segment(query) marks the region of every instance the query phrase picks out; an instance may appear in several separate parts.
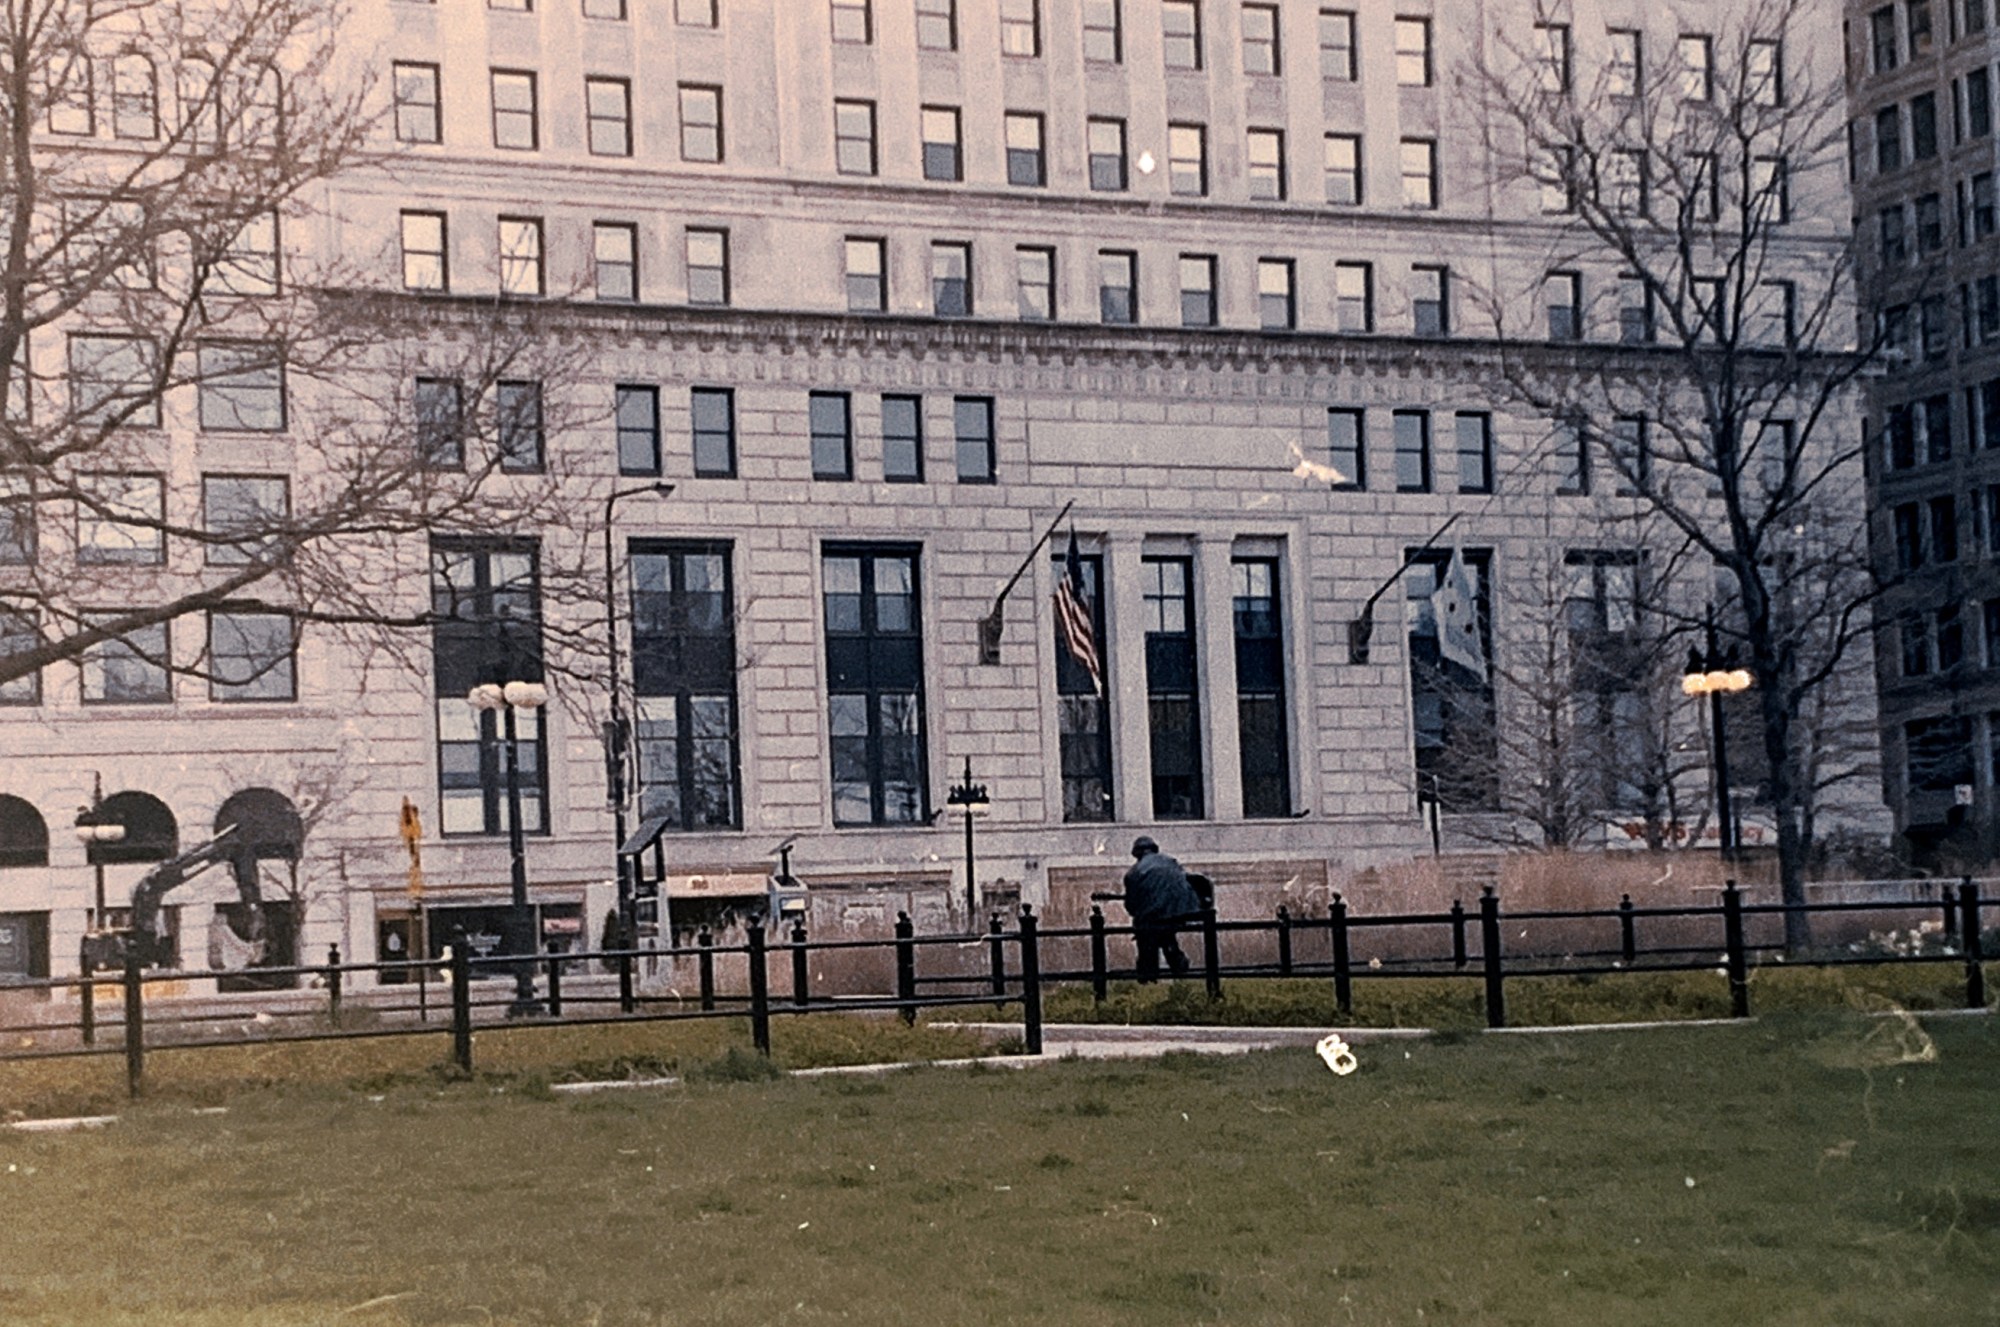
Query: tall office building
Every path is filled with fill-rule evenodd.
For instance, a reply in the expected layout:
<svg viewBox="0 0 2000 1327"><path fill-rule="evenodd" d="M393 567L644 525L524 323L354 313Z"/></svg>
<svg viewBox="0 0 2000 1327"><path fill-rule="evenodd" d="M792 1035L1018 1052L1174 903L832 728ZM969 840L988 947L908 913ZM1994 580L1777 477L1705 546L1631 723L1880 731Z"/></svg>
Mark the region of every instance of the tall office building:
<svg viewBox="0 0 2000 1327"><path fill-rule="evenodd" d="M1984 861L2000 843L2000 804L1995 801L1995 756L2000 750L2000 467L2000 241L1996 241L1994 114L1996 40L1991 0L1900 0L1894 4L1848 4L1845 30L1851 109L1850 156L1868 313L1884 345L1885 368L1874 388L1868 450L1879 570L1890 587L1878 614L1878 670L1888 791L1902 831L1915 851L1941 866Z"/></svg>
<svg viewBox="0 0 2000 1327"><path fill-rule="evenodd" d="M969 777L991 801L977 834L977 912L1022 898L1075 918L1090 890L1112 888L1140 831L1223 883L1320 910L1357 870L1431 852L1430 803L1446 848L1505 839L1504 785L1533 780L1498 735L1539 666L1504 625L1544 617L1578 721L1609 751L1696 740L1701 714L1633 646L1665 568L1641 501L1508 386L1520 355L1653 357L1651 301L1609 256L1571 247L1562 201L1490 150L1468 70L1509 53L1554 96L1586 95L1601 71L1701 92L1732 5L1573 4L1559 21L1523 0L1417 0L1398 6L1177 0L364 0L341 31L341 51L372 84L381 163L336 178L283 227L285 251L336 259L433 326L400 348L393 394L448 465L481 465L434 425L476 408L425 358L529 309L565 364L561 380L494 375L501 472L557 487L573 519L499 535L452 527L369 545L386 602L444 614L398 657L324 628L266 638L257 622L176 622L159 648L256 659L240 682L170 675L139 653L45 668L0 711L0 814L17 864L0 872L0 916L22 935L15 970L66 968L91 909L92 872L68 825L94 780L133 832L109 857L112 901L168 845L197 842L252 800L276 826L311 800L302 851L265 853L299 903L281 929L365 958L416 944L399 808L417 807L432 935L495 929L509 889L502 712L467 705L475 683L542 681L551 703L516 713L528 877L543 939L595 941L615 894L604 759L600 523L608 512L622 710L631 721L632 829L657 838L675 925L728 924L760 908L781 841L812 894L815 925L877 930L908 908L927 929L964 919L961 826L949 789ZM303 418L206 415L192 386L172 399L122 502L277 504L295 482L285 434ZM1582 842L1622 841L1640 788L1605 771ZM1790 243L1801 265L1838 242L1844 202L1802 216ZM1691 824L1708 775L1684 750L1668 777ZM195 962L213 891L186 894L182 959ZM1067 633L1052 605L1074 539L1079 593ZM1801 79L1831 50L1772 33ZM116 142L108 110L75 137ZM79 538L123 540L99 511ZM1617 423L1643 453L1646 419ZM1101 689L1074 643L1094 642Z"/></svg>

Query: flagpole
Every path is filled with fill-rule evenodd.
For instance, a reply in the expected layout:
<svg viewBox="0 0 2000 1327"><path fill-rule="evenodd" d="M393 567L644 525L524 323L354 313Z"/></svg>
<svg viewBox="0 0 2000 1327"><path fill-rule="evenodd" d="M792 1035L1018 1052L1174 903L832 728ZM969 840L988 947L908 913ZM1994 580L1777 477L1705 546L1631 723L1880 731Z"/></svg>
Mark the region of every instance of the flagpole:
<svg viewBox="0 0 2000 1327"><path fill-rule="evenodd" d="M1004 621L1004 600L1022 577L1072 508L1075 500L1071 499L1064 506L1025 557L1020 566L998 593L991 611L979 624L980 663L997 665L1000 661L1000 644Z"/></svg>
<svg viewBox="0 0 2000 1327"><path fill-rule="evenodd" d="M1351 665L1364 665L1369 662L1370 646L1374 624L1373 611L1380 598L1391 588L1422 554L1430 550L1442 536L1465 513L1459 512L1451 515L1414 551L1406 554L1402 563L1366 600L1359 616L1348 623L1349 659Z"/></svg>

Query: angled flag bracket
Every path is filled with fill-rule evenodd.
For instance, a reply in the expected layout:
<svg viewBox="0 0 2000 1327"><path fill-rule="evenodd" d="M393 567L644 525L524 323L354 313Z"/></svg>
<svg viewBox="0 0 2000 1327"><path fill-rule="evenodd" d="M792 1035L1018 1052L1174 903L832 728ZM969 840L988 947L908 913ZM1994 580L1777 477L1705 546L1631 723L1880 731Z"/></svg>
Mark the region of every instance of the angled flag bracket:
<svg viewBox="0 0 2000 1327"><path fill-rule="evenodd" d="M1000 645L1004 626L1004 606L1006 598L1049 540L1074 504L1073 498L1062 509L1027 554L1020 566L996 596L992 609L979 623L979 657L981 665L998 665L1001 661Z"/></svg>
<svg viewBox="0 0 2000 1327"><path fill-rule="evenodd" d="M1373 614L1376 605L1381 598L1415 562L1416 557L1429 550L1464 513L1454 513L1430 535L1418 549L1407 555L1399 566L1366 600L1359 616L1348 622L1349 661L1352 666L1369 664L1372 635L1374 627Z"/></svg>

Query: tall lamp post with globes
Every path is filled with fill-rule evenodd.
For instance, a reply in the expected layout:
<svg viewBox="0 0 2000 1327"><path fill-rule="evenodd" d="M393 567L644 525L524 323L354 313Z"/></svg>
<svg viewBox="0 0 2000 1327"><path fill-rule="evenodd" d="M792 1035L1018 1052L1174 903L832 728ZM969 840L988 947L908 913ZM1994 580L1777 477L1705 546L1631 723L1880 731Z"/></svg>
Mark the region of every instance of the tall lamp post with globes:
<svg viewBox="0 0 2000 1327"><path fill-rule="evenodd" d="M537 710L547 703L547 690L540 682L515 681L477 685L467 695L468 702L479 712L498 712L502 717L504 772L511 874L511 907L504 951L515 956L515 998L507 1011L509 1018L536 1017L543 1011L534 991L534 942L532 920L529 909L521 807L516 710Z"/></svg>
<svg viewBox="0 0 2000 1327"><path fill-rule="evenodd" d="M79 808L75 821L75 835L83 845L95 871L94 907L91 918L91 929L103 928L106 909L106 887L104 865L98 845L120 842L126 837L126 827L120 822L104 814L100 775L93 775L92 805Z"/></svg>
<svg viewBox="0 0 2000 1327"><path fill-rule="evenodd" d="M968 908L967 918L969 926L976 928L977 897L974 846L974 819L986 814L991 804L985 785L973 784L969 757L966 757L962 782L947 791L947 806L961 808L964 814L966 893Z"/></svg>
<svg viewBox="0 0 2000 1327"><path fill-rule="evenodd" d="M1724 862L1733 864L1740 844L1730 789L1723 702L1725 696L1747 690L1753 683L1752 673L1737 666L1735 651L1719 651L1713 608L1707 612L1705 628L1705 649L1690 649L1687 670L1682 679L1682 692L1691 697L1708 696L1709 703L1720 854Z"/></svg>
<svg viewBox="0 0 2000 1327"><path fill-rule="evenodd" d="M624 498L649 494L663 498L671 495L676 487L672 483L659 482L612 491L604 503L603 536L604 583L603 587L609 695L608 716L603 728L607 777L607 798L614 817L614 849L621 948L633 948L636 944L636 920L634 888L628 861L621 853L627 836L627 805L629 798L630 725L623 710L617 620L616 567L613 534L615 505Z"/></svg>

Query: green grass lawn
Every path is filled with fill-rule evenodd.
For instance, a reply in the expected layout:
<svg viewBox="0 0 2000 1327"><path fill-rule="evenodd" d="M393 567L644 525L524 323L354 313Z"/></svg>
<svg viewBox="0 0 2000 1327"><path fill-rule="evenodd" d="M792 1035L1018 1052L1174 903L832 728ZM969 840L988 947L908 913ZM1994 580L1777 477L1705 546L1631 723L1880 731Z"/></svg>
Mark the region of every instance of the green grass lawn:
<svg viewBox="0 0 2000 1327"><path fill-rule="evenodd" d="M1742 1026L1523 1037L1470 1035L1360 1046L1360 1072L1336 1078L1306 1051L1133 1063L1060 1062L1028 1071L914 1069L876 1078L730 1080L728 1069L679 1087L557 1098L535 1078L271 1087L227 1096L222 1114L154 1101L102 1132L0 1137L0 1321L25 1327L291 1327L295 1324L943 1324L1382 1323L1965 1324L2000 1321L2000 1147L1991 1128L2000 1087L2000 1023L1991 1018L1908 1019L1779 1014Z"/></svg>

